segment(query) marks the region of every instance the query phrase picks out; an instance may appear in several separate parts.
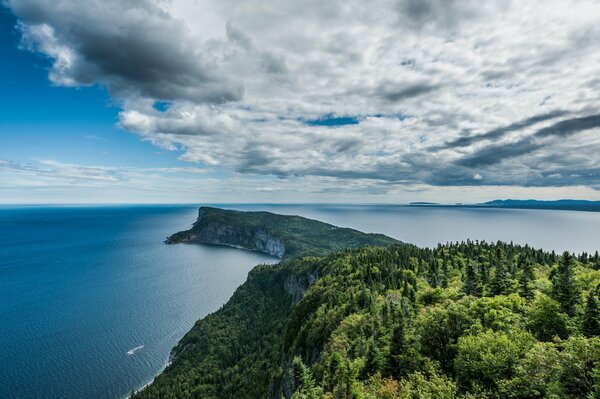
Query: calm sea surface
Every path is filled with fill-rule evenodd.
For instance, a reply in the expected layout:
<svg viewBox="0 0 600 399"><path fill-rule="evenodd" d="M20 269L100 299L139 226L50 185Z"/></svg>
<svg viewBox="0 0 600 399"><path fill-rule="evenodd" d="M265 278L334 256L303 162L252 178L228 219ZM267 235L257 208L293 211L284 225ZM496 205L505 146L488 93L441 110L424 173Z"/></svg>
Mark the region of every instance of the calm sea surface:
<svg viewBox="0 0 600 399"><path fill-rule="evenodd" d="M245 279L248 272L256 263L274 262L273 258L254 253L219 247L194 245L163 245L162 240L169 234L188 227L196 218L197 206L129 206L125 207L0 207L0 399L104 398L119 399L146 383L164 367L171 349L196 320L219 308ZM279 213L300 215L369 232L378 232L422 246L467 239L502 240L528 244L550 250L591 251L600 250L600 213L560 211L447 208L420 208L396 206L282 205L223 205L240 210L267 210ZM134 348L140 348L131 355L126 353Z"/></svg>
<svg viewBox="0 0 600 399"><path fill-rule="evenodd" d="M187 227L196 219L197 207L73 207L55 208L37 207L12 209L0 208L0 398L81 399L119 399L146 383L165 366L170 350L198 319L219 308L245 279L249 270L258 263L275 261L270 257L223 247L191 245L166 245L161 242L169 234ZM144 345L131 356L127 351Z"/></svg>

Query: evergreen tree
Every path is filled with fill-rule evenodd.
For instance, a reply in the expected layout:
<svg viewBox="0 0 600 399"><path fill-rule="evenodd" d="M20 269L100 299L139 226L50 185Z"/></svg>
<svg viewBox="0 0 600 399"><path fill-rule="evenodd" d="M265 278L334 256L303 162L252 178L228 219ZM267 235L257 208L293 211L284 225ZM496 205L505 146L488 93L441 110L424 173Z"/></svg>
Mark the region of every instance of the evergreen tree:
<svg viewBox="0 0 600 399"><path fill-rule="evenodd" d="M583 334L588 337L596 336L600 335L600 312L598 300L594 291L595 290L591 290L588 296L585 309L584 318L582 329Z"/></svg>
<svg viewBox="0 0 600 399"><path fill-rule="evenodd" d="M405 328L403 319L400 319L399 324L394 328L390 345L389 362L391 375L395 377L400 377L405 374L403 356L407 350L406 345Z"/></svg>
<svg viewBox="0 0 600 399"><path fill-rule="evenodd" d="M296 356L293 360L291 373L292 377L294 393L291 398L294 399L315 399L321 396L321 390L315 387L315 382L307 366L302 361L300 357Z"/></svg>
<svg viewBox="0 0 600 399"><path fill-rule="evenodd" d="M520 295L525 298L529 299L533 298L534 292L534 285L533 283L535 279L534 269L534 265L532 260L528 259L522 264L522 272L519 279Z"/></svg>
<svg viewBox="0 0 600 399"><path fill-rule="evenodd" d="M491 295L499 295L506 294L507 290L509 274L506 268L505 263L501 261L497 261L497 265L496 263L494 278L491 284Z"/></svg>
<svg viewBox="0 0 600 399"><path fill-rule="evenodd" d="M579 301L579 291L574 279L574 261L573 257L569 252L565 251L560 259L552 280L552 296L560 305L562 311L571 317L575 316L576 307Z"/></svg>
<svg viewBox="0 0 600 399"><path fill-rule="evenodd" d="M367 360L365 369L366 375L373 375L378 372L381 372L385 368L386 362L385 356L380 349L376 341L372 339L369 343L368 347Z"/></svg>
<svg viewBox="0 0 600 399"><path fill-rule="evenodd" d="M479 276L476 265L472 262L468 262L467 265L466 270L465 283L463 289L467 295L479 295L481 292L481 285Z"/></svg>

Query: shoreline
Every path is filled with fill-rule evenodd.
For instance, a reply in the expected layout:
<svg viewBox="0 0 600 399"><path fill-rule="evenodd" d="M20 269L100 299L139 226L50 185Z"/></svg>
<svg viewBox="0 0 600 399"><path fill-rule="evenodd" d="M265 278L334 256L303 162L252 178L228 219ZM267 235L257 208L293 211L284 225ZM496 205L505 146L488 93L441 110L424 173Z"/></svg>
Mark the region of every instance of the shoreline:
<svg viewBox="0 0 600 399"><path fill-rule="evenodd" d="M165 364L155 376L148 382L142 386L136 389L133 389L133 394L136 394L142 391L148 387L154 382L156 378L162 374L166 369L166 368L170 366L172 362L172 353L170 353L166 363ZM129 399L131 398L131 394L126 394L128 395L122 398L123 399Z"/></svg>

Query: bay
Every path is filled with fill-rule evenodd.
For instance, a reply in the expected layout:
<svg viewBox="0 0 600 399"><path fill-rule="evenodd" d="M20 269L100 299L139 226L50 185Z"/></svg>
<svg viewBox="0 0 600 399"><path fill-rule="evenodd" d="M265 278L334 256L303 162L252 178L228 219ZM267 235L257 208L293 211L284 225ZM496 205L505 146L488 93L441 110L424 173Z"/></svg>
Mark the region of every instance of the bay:
<svg viewBox="0 0 600 399"><path fill-rule="evenodd" d="M170 350L197 320L218 309L245 279L249 270L258 263L272 263L278 260L261 254L222 247L197 245L163 245L162 240L169 234L189 227L197 215L197 206L170 206L128 206L0 207L0 397L8 399L53 398L119 399L150 381L166 364ZM600 249L600 213L550 210L483 209L381 205L307 205L224 204L216 206L242 210L264 210L285 214L295 214L358 230L381 233L421 246L464 240L511 241L552 251L593 252Z"/></svg>

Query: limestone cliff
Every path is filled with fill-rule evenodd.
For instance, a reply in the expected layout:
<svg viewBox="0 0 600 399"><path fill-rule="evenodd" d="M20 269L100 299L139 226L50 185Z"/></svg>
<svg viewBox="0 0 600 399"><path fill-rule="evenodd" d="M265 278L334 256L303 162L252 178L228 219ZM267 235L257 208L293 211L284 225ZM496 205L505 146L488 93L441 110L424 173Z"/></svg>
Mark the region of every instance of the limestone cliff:
<svg viewBox="0 0 600 399"><path fill-rule="evenodd" d="M246 212L208 207L201 207L196 221L190 229L176 233L166 239L166 243L198 243L223 245L263 252L284 259L295 257L316 256L322 256L343 249L359 247L366 245L388 245L398 242L386 236L375 234L367 234L351 229L338 227L325 223L293 215L279 215L267 212Z"/></svg>
<svg viewBox="0 0 600 399"><path fill-rule="evenodd" d="M206 217L210 208L202 207L199 211L198 219L194 224L192 229L177 233L167 238L165 242L169 244L178 243L194 243L222 245L262 252L280 258L284 257L285 251L285 246L281 239L269 233L266 228L258 226L248 226L231 223L231 224L218 220L212 220Z"/></svg>

